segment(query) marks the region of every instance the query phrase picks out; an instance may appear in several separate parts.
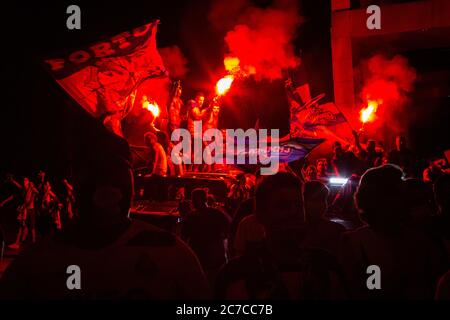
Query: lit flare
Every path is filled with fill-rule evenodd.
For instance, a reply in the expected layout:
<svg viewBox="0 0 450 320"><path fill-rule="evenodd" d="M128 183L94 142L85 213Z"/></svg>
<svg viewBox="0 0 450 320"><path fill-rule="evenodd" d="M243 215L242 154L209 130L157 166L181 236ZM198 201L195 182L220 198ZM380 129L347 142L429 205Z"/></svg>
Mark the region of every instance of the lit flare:
<svg viewBox="0 0 450 320"><path fill-rule="evenodd" d="M159 107L156 102L152 102L151 104L148 100L146 100L142 103L142 107L145 109L146 109L152 113L155 118L159 117L160 111Z"/></svg>
<svg viewBox="0 0 450 320"><path fill-rule="evenodd" d="M371 122L375 120L375 114L378 108L379 103L377 102L379 101L372 100L368 100L367 107L360 110L360 119L363 124L368 123L366 122Z"/></svg>
<svg viewBox="0 0 450 320"><path fill-rule="evenodd" d="M232 82L233 84L234 77L230 75L227 75L219 80L216 85L216 91L219 96L223 95L230 89Z"/></svg>

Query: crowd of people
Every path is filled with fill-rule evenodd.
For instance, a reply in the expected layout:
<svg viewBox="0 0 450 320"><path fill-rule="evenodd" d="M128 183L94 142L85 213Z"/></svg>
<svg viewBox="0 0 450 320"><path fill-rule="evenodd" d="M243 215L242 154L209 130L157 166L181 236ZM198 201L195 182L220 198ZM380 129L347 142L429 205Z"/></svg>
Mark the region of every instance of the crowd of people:
<svg viewBox="0 0 450 320"><path fill-rule="evenodd" d="M418 177L431 184L441 175L450 172L446 159L434 156L427 160L428 164L424 166L424 161L410 149L404 136L397 136L395 142L395 148L389 151L385 150L384 142L367 139L364 144L360 141L362 132L353 131L354 140L353 144L345 145L340 141L335 141L332 146L332 155L330 159L324 158L317 159L315 163L306 163L301 173L292 172L302 179L317 180L327 183L330 176L350 177L354 174L360 176L369 168L388 163L398 165L408 177ZM200 92L185 104L181 99L181 87L178 82L174 87L169 106L169 120L167 131L154 128L145 134L144 141L146 146L150 151L149 158L146 164L150 175L164 176L168 175L175 176L182 176L186 171L205 172L217 171L217 165L175 165L172 159L172 149L173 145L169 137L174 130L181 128L187 129L194 137L194 121L202 121L202 128L203 132L211 128L218 128L220 109L219 97L215 97L204 107L205 95ZM289 166L281 163L281 171L291 171Z"/></svg>
<svg viewBox="0 0 450 320"><path fill-rule="evenodd" d="M144 135L144 142L149 151L149 158L146 165L150 175L163 176L181 176L185 171L206 172L210 172L215 169L215 165L188 164L188 165L175 164L172 158L172 152L173 145L170 138L175 129L187 129L193 138L195 136L194 127L194 121L202 121L202 133L209 129L218 128L220 109L220 100L218 96L214 97L206 106L205 99L205 95L201 92L196 93L195 98L188 100L185 105L181 98L182 89L180 83L176 81L168 108L169 120L167 127L160 123L161 130L152 124L151 130Z"/></svg>
<svg viewBox="0 0 450 320"><path fill-rule="evenodd" d="M324 158L317 159L315 164L311 164L305 167L302 173L305 178L311 180L320 180L326 183L330 176L349 177L356 175L361 176L367 169L384 164L394 164L400 167L407 177L415 177L423 179L426 183L432 183L441 175L450 172L448 165L445 159L438 157L433 157L428 160L428 166L423 167L423 162L418 155L413 152L408 146L404 136L397 136L395 142L395 148L386 153L382 144L377 145L375 140L367 140L367 143L363 145L360 141L360 133L353 131L354 138L354 145L349 145L344 147L340 141L335 141L332 146L332 155L330 159Z"/></svg>
<svg viewBox="0 0 450 320"><path fill-rule="evenodd" d="M105 298L204 299L450 299L450 176L446 161L433 159L421 178L414 175L416 159L403 137L397 137L396 148L387 154L372 142L362 147L355 132L355 151L344 149L340 143L334 143L332 160L321 158L300 172L290 169L267 176L240 174L229 187L226 203L220 206L208 191L202 188L194 189L190 195L179 197L179 222L173 232L160 229L137 219L130 220L129 212L133 197L133 175L129 162L130 152L126 141L106 133L105 141L77 172L73 187L65 180L66 200L59 201L43 173L38 174L37 187L25 177L22 185L9 178L9 183L17 188L27 219L18 214L20 224L27 227L21 231L18 244L31 232L31 241L36 241L33 218L46 215L52 219L52 236L43 238L15 259L0 279L0 298ZM66 286L66 267L77 264L82 270L83 291L68 290ZM381 290L367 287L369 266L377 266L381 273ZM330 189L329 179L332 175L349 178L337 191ZM61 213L62 207L67 214L68 224L55 222L55 210ZM77 215L73 214L76 193Z"/></svg>
<svg viewBox="0 0 450 320"><path fill-rule="evenodd" d="M213 298L224 299L415 299L449 298L450 238L450 218L449 214L450 178L446 163L441 163L434 180L427 180L425 172L423 178L413 177L414 153L406 148L404 137L397 137L397 147L384 159L384 153L370 143L366 149L359 145L359 153L339 150L340 144L334 144L334 154L330 162L325 158L317 159L317 167L309 164L301 174L290 170L267 176L256 177L250 174L240 174L230 186L225 207L220 207L208 202L208 189L193 190L191 199L180 202L181 221L177 233L192 249L199 259L211 287ZM382 290L370 290L367 285L368 267L375 265L381 269ZM333 175L350 177L337 192L329 188L329 179ZM329 162L333 170L327 170Z"/></svg>
<svg viewBox="0 0 450 320"><path fill-rule="evenodd" d="M37 175L34 181L25 175L22 179L21 183L17 181L12 174L6 174L4 193L5 198L0 202L0 208L7 206L14 207L17 216L18 230L14 243L8 246L12 249L20 249L22 245L29 239L31 243L35 243L39 237L53 234L74 218L75 212L75 194L73 186L65 178L60 182L63 190L59 198L53 189L52 185L44 171L40 170Z"/></svg>

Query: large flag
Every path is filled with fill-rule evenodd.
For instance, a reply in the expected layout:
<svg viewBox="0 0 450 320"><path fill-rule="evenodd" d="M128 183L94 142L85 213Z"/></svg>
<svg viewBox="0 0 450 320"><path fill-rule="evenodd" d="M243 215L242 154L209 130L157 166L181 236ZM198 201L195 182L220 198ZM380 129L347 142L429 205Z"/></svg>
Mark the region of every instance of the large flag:
<svg viewBox="0 0 450 320"><path fill-rule="evenodd" d="M326 140L322 138L291 138L287 140L283 138L279 140L279 146L276 147L272 145L267 146L267 150L266 155L272 159L278 158L278 163L284 164L303 159L316 147ZM268 165L256 164L249 164L250 155L258 154L259 149L252 150L247 148L244 151L235 155L243 154L245 156L247 164L238 164L237 167L248 172L255 172L263 166L267 166Z"/></svg>
<svg viewBox="0 0 450 320"><path fill-rule="evenodd" d="M346 118L337 108L332 102L323 104L319 104L319 101L325 97L325 94L321 94L311 99L308 83L293 89L288 87L288 99L290 106L290 137L315 137L320 136L319 132L328 127L332 127L342 123L346 122Z"/></svg>
<svg viewBox="0 0 450 320"><path fill-rule="evenodd" d="M156 35L158 20L133 30L121 33L106 40L92 45L45 60L46 65L59 84L91 115L102 120L107 127L117 134L123 136L121 125L121 120L131 111L135 104L141 104L142 99L154 101L160 106L160 118L167 118L166 104L168 95L168 76L156 47Z"/></svg>
<svg viewBox="0 0 450 320"><path fill-rule="evenodd" d="M295 138L291 138L285 141L278 140L278 146L273 145L271 141L269 144L270 138L266 144L266 149L264 152L265 155L272 158L277 157L280 163L287 163L299 160L304 158L316 147L326 140L322 138L306 138L308 137L301 138L297 137ZM246 159L250 159L250 155L258 155L261 150L257 146L255 149L249 148L248 141L245 141L245 148L240 152L236 152L234 156L243 155Z"/></svg>
<svg viewBox="0 0 450 320"><path fill-rule="evenodd" d="M322 138L309 138L303 137L304 138L294 137L289 140L285 142L280 142L280 150L279 155L280 163L287 163L305 158L313 149L326 140Z"/></svg>

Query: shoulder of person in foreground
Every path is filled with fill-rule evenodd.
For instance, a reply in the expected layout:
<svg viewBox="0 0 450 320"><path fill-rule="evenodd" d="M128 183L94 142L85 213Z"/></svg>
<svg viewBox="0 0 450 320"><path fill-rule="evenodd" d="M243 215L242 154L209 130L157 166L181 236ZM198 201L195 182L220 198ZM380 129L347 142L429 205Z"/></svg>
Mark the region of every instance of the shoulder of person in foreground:
<svg viewBox="0 0 450 320"><path fill-rule="evenodd" d="M354 230L343 232L340 237L338 251L338 257L340 262L343 267L359 267L362 262L363 257L361 256L362 252L363 244L369 238L373 231L367 226L363 226Z"/></svg>
<svg viewBox="0 0 450 320"><path fill-rule="evenodd" d="M42 261L44 254L50 250L51 245L47 238L23 250L9 265L0 278L0 300L17 299L24 299L31 298L32 294L32 290L30 290L29 283L33 272L35 271L33 267L36 261Z"/></svg>
<svg viewBox="0 0 450 320"><path fill-rule="evenodd" d="M147 254L156 259L152 259L160 271L170 277L177 288L177 297L185 299L199 299L208 298L210 294L209 286L200 264L197 258L190 248L174 235L144 222L138 221L133 221L125 232L112 244L106 248L92 249L82 249L78 247L71 236L59 237L42 242L26 251L13 262L0 279L0 297L6 299L15 299L38 298L40 289L35 286L43 282L39 279L46 276L48 281L62 281L63 285L67 276L65 267L71 256L88 264L93 262L93 255L97 250L102 258L108 257L108 252L112 255L118 255L120 260L121 253L129 257L134 255L140 257ZM118 264L134 263L135 258L130 260L124 259ZM111 270L103 270L107 273L119 269L117 265L111 265ZM84 261L83 257L87 257L88 260ZM118 249L111 250L112 246Z"/></svg>
<svg viewBox="0 0 450 320"><path fill-rule="evenodd" d="M239 224L237 228L235 236L233 245L237 255L241 255L245 252L248 242L261 242L265 237L265 231L264 226L260 223L255 214L251 214L251 215L244 217Z"/></svg>
<svg viewBox="0 0 450 320"><path fill-rule="evenodd" d="M210 297L210 291L209 284L198 259L190 247L179 238L170 232L160 229L150 224L140 221L135 220L132 225L133 231L126 241L126 246L139 246L147 248L149 251L153 247L159 247L159 251L164 259L165 263L170 264L170 269L174 271L174 277L177 277L181 298L188 299L205 299ZM165 246L167 250L160 248Z"/></svg>
<svg viewBox="0 0 450 320"><path fill-rule="evenodd" d="M221 208L216 207L212 209L216 210L219 214L220 212L220 214L228 224L231 224L232 220L232 218L225 210Z"/></svg>
<svg viewBox="0 0 450 320"><path fill-rule="evenodd" d="M261 285L264 282L261 276L258 263L253 257L246 255L241 255L232 259L220 269L214 285L214 291L213 295L215 299L247 299L251 298L245 284L246 280L252 277L261 281Z"/></svg>
<svg viewBox="0 0 450 320"><path fill-rule="evenodd" d="M438 283L436 292L435 299L440 300L450 300L450 270L449 270L441 277Z"/></svg>

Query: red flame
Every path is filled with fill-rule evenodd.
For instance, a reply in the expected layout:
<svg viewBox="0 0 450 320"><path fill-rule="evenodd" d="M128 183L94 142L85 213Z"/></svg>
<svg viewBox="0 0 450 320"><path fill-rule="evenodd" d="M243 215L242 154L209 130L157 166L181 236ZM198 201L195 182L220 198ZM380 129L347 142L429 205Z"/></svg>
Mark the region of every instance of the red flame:
<svg viewBox="0 0 450 320"><path fill-rule="evenodd" d="M158 104L155 101L149 102L145 97L144 100L142 103L142 108L146 109L152 113L155 118L159 117L160 111Z"/></svg>
<svg viewBox="0 0 450 320"><path fill-rule="evenodd" d="M379 104L379 102L375 100L368 100L366 108L362 108L360 111L360 119L363 124L368 123L366 122L371 122L375 120L375 114L378 108Z"/></svg>
<svg viewBox="0 0 450 320"><path fill-rule="evenodd" d="M216 91L218 95L223 95L230 89L232 82L233 84L234 77L231 75L227 75L219 80L216 85Z"/></svg>

